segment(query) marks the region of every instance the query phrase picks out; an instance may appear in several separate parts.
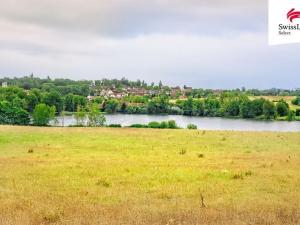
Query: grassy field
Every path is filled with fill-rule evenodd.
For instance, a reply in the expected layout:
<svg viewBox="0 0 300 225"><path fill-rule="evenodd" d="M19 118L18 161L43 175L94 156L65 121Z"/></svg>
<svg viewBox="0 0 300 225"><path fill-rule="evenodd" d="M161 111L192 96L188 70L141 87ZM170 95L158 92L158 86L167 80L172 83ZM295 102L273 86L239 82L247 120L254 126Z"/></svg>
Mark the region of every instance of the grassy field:
<svg viewBox="0 0 300 225"><path fill-rule="evenodd" d="M85 128L45 128L0 126L0 224L20 224L24 225L47 224L98 224L102 225L119 224L134 224L138 225L159 224L167 225L192 224L225 224L232 225L255 224L259 225L300 224L300 133L237 132L176 130Z"/></svg>

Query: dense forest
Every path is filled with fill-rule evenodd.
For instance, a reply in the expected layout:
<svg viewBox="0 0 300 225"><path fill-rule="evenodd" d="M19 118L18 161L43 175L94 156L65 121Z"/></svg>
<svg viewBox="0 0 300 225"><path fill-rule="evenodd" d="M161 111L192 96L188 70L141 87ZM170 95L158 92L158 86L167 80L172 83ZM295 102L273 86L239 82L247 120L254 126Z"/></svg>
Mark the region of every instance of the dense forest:
<svg viewBox="0 0 300 225"><path fill-rule="evenodd" d="M50 79L50 77L43 79L32 76L17 78L4 78L0 79L2 86L0 89L0 124L11 124L26 125L30 124L41 125L46 125L57 115L67 112L73 112L77 117L89 116L91 119L91 125L103 125L105 120L102 113L153 114L171 114L191 116L246 118L273 120L271 119L290 120L299 120L300 114L300 90L284 90L280 89L260 90L247 90L244 88L231 90L194 89L184 86L182 89L178 87L173 88L163 85L161 81L157 84L151 83L150 85L143 81L130 81L124 78L119 80L115 79L110 80L106 79L94 81L76 81L68 79ZM283 98L275 102L268 99L262 96L294 96L291 102L293 107L287 102ZM111 95L107 94L107 90L111 92Z"/></svg>

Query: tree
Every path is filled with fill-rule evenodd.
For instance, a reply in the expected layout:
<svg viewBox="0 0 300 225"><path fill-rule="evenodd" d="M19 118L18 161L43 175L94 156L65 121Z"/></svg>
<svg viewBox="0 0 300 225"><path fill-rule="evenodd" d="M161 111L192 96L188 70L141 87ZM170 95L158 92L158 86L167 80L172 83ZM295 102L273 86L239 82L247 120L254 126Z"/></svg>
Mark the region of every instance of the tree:
<svg viewBox="0 0 300 225"><path fill-rule="evenodd" d="M35 107L39 102L39 101L38 97L34 94L33 93L29 93L26 98L27 108L29 112L33 112L33 111Z"/></svg>
<svg viewBox="0 0 300 225"><path fill-rule="evenodd" d="M63 100L59 93L57 91L53 91L53 90L48 93L45 93L42 99L42 102L49 106L55 106L56 109L58 113L62 111L63 105Z"/></svg>
<svg viewBox="0 0 300 225"><path fill-rule="evenodd" d="M251 104L252 106L253 113L255 117L257 116L261 116L263 113L263 106L266 100L262 98L258 98L260 99L254 99Z"/></svg>
<svg viewBox="0 0 300 225"><path fill-rule="evenodd" d="M86 113L83 107L79 106L77 108L76 114L75 112L74 116L76 120L76 125L79 126L84 126L85 121L86 117Z"/></svg>
<svg viewBox="0 0 300 225"><path fill-rule="evenodd" d="M300 105L300 96L297 96L296 98L292 100L292 104L295 105Z"/></svg>
<svg viewBox="0 0 300 225"><path fill-rule="evenodd" d="M289 109L289 105L283 100L279 101L276 105L276 111L278 115L282 117L288 115Z"/></svg>
<svg viewBox="0 0 300 225"><path fill-rule="evenodd" d="M27 111L22 108L18 106L14 106L10 103L7 101L1 101L0 104L0 124L22 125L28 125L30 121L29 114Z"/></svg>
<svg viewBox="0 0 300 225"><path fill-rule="evenodd" d="M114 99L112 99L108 100L106 103L105 101L104 107L104 111L108 113L116 113L116 112L118 108L119 104L118 100Z"/></svg>
<svg viewBox="0 0 300 225"><path fill-rule="evenodd" d="M167 113L168 112L169 104L169 99L165 96L159 96L154 98L148 102L147 107L148 113L153 114Z"/></svg>
<svg viewBox="0 0 300 225"><path fill-rule="evenodd" d="M288 121L292 121L295 120L296 115L295 111L291 110L289 110L287 115L287 119Z"/></svg>
<svg viewBox="0 0 300 225"><path fill-rule="evenodd" d="M204 100L204 116L213 116L211 117L218 116L219 114L220 104L219 100L214 98L209 97Z"/></svg>
<svg viewBox="0 0 300 225"><path fill-rule="evenodd" d="M91 103L89 109L88 117L89 123L88 121L89 126L95 127L100 126L104 126L106 119L103 113L101 112L100 111L97 103Z"/></svg>
<svg viewBox="0 0 300 225"><path fill-rule="evenodd" d="M159 89L161 89L163 85L161 79L159 82L159 83L158 87L159 85Z"/></svg>
<svg viewBox="0 0 300 225"><path fill-rule="evenodd" d="M37 104L33 112L33 124L37 126L47 126L51 120L55 118L55 114L56 110L55 106L49 106L43 103Z"/></svg>
<svg viewBox="0 0 300 225"><path fill-rule="evenodd" d="M74 95L70 93L69 94L65 96L64 100L65 110L69 112L74 112L77 108L76 106L75 108L74 99Z"/></svg>
<svg viewBox="0 0 300 225"><path fill-rule="evenodd" d="M274 103L268 100L265 100L264 104L263 105L263 112L265 119L271 119L276 117L276 111Z"/></svg>
<svg viewBox="0 0 300 225"><path fill-rule="evenodd" d="M190 97L185 101L183 103L183 114L185 115L192 116L193 114L193 110L194 112L193 107L193 99L194 98Z"/></svg>
<svg viewBox="0 0 300 225"><path fill-rule="evenodd" d="M224 112L226 116L238 116L239 114L240 106L238 105L240 105L238 100L234 99L230 99L229 101L224 104Z"/></svg>
<svg viewBox="0 0 300 225"><path fill-rule="evenodd" d="M245 99L243 99L240 104L240 116L243 118L253 118L255 115L253 108L253 102L252 102L247 98Z"/></svg>

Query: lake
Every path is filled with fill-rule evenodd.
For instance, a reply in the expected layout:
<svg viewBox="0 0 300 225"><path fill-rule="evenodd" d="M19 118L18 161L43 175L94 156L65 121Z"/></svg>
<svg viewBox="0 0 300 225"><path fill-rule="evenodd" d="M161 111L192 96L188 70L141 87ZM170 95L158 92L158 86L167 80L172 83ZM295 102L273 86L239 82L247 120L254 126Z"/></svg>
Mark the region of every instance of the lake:
<svg viewBox="0 0 300 225"><path fill-rule="evenodd" d="M128 126L134 124L147 124L152 121L159 121L175 120L180 127L185 128L191 123L197 125L198 129L209 130L225 130L248 131L300 131L300 121L294 121L290 122L286 121L259 121L255 120L235 119L219 118L197 117L193 117L178 115L144 115L114 114L112 115L105 115L107 124L120 124L123 126ZM64 126L75 125L77 120L72 116L64 116ZM58 116L59 124L62 125L62 118Z"/></svg>

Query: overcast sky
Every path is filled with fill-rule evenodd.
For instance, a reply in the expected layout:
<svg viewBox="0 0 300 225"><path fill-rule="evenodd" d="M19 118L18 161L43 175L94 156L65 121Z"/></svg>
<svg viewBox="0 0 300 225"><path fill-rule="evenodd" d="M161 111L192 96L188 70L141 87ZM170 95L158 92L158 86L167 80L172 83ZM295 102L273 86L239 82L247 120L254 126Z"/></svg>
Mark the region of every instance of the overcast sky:
<svg viewBox="0 0 300 225"><path fill-rule="evenodd" d="M128 78L134 80L138 79L157 82L161 80L168 85L189 85L194 87L215 88L235 88L244 86L248 88L269 88L273 87L286 88L300 88L299 56L300 44L296 44L277 46L268 46L267 39L267 0L242 1L238 0L81 0L0 0L0 77L7 76L20 76L32 74L39 76L62 77L76 79Z"/></svg>

